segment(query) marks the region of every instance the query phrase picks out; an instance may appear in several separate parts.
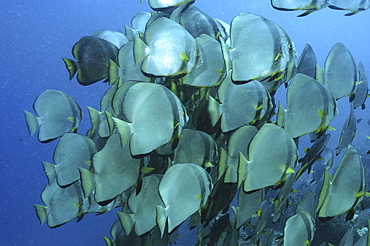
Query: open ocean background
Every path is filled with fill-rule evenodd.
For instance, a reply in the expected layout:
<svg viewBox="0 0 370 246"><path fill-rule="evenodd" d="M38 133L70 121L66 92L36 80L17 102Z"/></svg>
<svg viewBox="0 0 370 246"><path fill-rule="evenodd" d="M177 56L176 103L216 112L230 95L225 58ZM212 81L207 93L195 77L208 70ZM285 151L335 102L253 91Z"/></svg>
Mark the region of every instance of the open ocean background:
<svg viewBox="0 0 370 246"><path fill-rule="evenodd" d="M0 31L1 35L0 50L0 125L0 245L53 245L57 246L68 245L105 245L102 235L110 237L110 228L117 217L114 211L98 216L89 213L79 222L72 221L56 229L51 229L39 223L32 204L42 204L40 196L47 182L42 166L41 161L52 162L52 156L57 140L47 144L38 143L37 137L29 137L22 110L32 111L32 105L36 97L46 89L55 89L63 91L75 98L83 110L85 116L79 128L79 133L85 133L90 127L86 105L99 109L100 98L108 88L108 84L98 83L85 87L79 85L75 79L68 81L68 74L61 57L73 58L71 51L73 45L83 36L88 36L98 30L111 30L124 32L124 24L130 25L130 20L138 11L150 11L147 1L141 4L139 0L66 0L62 1L48 0L13 0L9 1L1 0ZM357 63L362 62L370 79L370 10L348 17L343 15L348 12L324 9L302 18L296 18L300 11L286 12L278 11L272 8L269 0L197 0L195 5L210 15L229 23L239 12L250 12L264 16L281 26L290 36L295 44L297 52L301 53L305 44L309 43L315 51L319 63L322 67L326 57L332 46L337 42L342 42L351 52ZM364 119L358 124L354 144L363 155L370 148L370 142L365 135L370 135L370 127L367 123L370 118L370 104L368 99L366 110L356 109L357 118ZM338 143L341 128L349 111L348 98L339 99L339 114L332 124L337 130L332 133L329 145L334 149ZM195 235L184 234L177 245L194 245ZM341 159L336 157L335 162Z"/></svg>

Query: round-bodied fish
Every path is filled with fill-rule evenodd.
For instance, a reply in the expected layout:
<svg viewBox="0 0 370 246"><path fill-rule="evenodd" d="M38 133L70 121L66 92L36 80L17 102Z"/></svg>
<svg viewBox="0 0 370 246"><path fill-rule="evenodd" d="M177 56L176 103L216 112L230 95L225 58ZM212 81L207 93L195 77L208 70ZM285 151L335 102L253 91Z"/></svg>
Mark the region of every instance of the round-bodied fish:
<svg viewBox="0 0 370 246"><path fill-rule="evenodd" d="M230 55L232 70L232 80L241 82L244 81L259 80L264 78L277 76L286 69L289 63L296 58L297 54L293 42L285 31L280 27L271 21L261 16L249 13L241 13L232 20L230 35L231 38Z"/></svg>
<svg viewBox="0 0 370 246"><path fill-rule="evenodd" d="M205 169L198 165L189 163L177 164L170 167L164 175L159 185L159 192L165 206L157 206L157 223L163 235L167 220L168 224L167 230L170 234L171 231L199 209L206 201L211 192L213 185L210 176Z"/></svg>
<svg viewBox="0 0 370 246"><path fill-rule="evenodd" d="M230 79L230 75L223 80L218 91L219 102L211 96L209 96L209 105L208 109L210 114L213 126L215 125L221 117L221 129L223 132L227 132L249 123L253 123L263 118L265 114L271 110L272 106L270 95L264 86L259 81L252 81L248 83L240 85L235 85Z"/></svg>
<svg viewBox="0 0 370 246"><path fill-rule="evenodd" d="M163 76L174 77L187 74L193 70L197 62L199 51L195 40L188 31L179 24L166 17L161 17L154 20L146 29L144 34L145 42L139 37L136 35L135 40L134 54L136 63L142 62L141 67L142 72L150 76Z"/></svg>
<svg viewBox="0 0 370 246"><path fill-rule="evenodd" d="M178 97L163 85L152 83L138 82L127 88L127 90L123 97L121 107L125 121L117 118L113 118L121 138L123 147L129 141L130 150L132 155L137 155L146 154L169 142L181 134L182 129L188 120L188 117L185 109Z"/></svg>
<svg viewBox="0 0 370 246"><path fill-rule="evenodd" d="M357 73L356 64L352 55L348 49L341 43L336 43L332 48L329 53L326 59L324 68L325 72L325 81L324 83L328 88L336 99L351 95L354 92L357 79Z"/></svg>
<svg viewBox="0 0 370 246"><path fill-rule="evenodd" d="M74 57L77 61L72 60L67 58L62 58L65 63L67 70L69 71L70 81L78 71L77 79L80 84L85 86L107 78L109 70L109 60L117 61L117 57L118 49L114 44L101 38L90 36L85 36L80 39L72 48L72 53Z"/></svg>
<svg viewBox="0 0 370 246"><path fill-rule="evenodd" d="M79 124L82 119L82 113L81 109L75 100L66 93L56 90L51 89L45 91L38 96L35 100L33 107L38 117L24 110L26 121L30 136L33 136L39 127L38 138L40 142L47 142L59 137L68 132L73 132L77 130Z"/></svg>

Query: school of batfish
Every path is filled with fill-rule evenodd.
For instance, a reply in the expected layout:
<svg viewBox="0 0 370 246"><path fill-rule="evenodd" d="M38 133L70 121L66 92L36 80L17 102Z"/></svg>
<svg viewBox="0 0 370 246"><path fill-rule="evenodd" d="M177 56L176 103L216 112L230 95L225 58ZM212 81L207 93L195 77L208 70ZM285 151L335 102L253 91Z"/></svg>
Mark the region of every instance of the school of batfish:
<svg viewBox="0 0 370 246"><path fill-rule="evenodd" d="M37 132L40 143L58 140L53 157L53 163L42 162L48 183L41 195L43 205L34 205L39 220L53 229L74 219L81 220L86 213L104 213L115 208L122 208L111 230L111 238L103 237L107 245L166 245L175 243L179 236L179 226L185 223L199 235L197 245L284 245L289 246L310 245L314 239L318 245L329 245L335 243L314 237L320 233L318 223L325 223L346 213L346 220L352 221L339 245L369 245L369 209L361 205L366 198L365 175L361 155L351 143L356 133L356 108L364 109L368 93L368 82L363 64L355 62L350 52L342 43L335 44L327 56L324 67L319 66L313 48L307 43L299 58L291 38L280 26L261 16L245 12L234 17L230 25L208 15L194 5L195 0L148 0L153 12L140 12L135 15L125 33L103 30L81 38L72 48L73 59L63 58L71 80L77 74L77 81L84 86L103 80L110 86L100 101L100 109L88 108L92 128L85 134L78 133L78 128L83 116L81 108L73 98L59 90L46 90L37 97L33 105L36 116L24 110L28 130L31 136ZM369 1L310 0L302 1L271 0L272 7L281 10L306 10L301 16L326 7L348 10L350 15L369 8ZM337 100L342 98L349 101L348 117L344 123L336 152L327 146L330 137L331 121L338 115ZM286 102L276 101L275 93L281 85L286 86ZM303 147L298 140L306 134L311 143L303 156L298 153ZM334 172L332 167L335 154L342 156Z"/></svg>

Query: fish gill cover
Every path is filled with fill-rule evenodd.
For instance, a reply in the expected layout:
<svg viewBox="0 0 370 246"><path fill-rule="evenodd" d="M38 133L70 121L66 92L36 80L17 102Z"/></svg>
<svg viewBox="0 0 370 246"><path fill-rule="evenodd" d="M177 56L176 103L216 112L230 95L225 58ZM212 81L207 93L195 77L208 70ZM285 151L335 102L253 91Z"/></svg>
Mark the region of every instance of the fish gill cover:
<svg viewBox="0 0 370 246"><path fill-rule="evenodd" d="M307 44L298 61L293 41L282 28L264 17L247 12L238 14L229 25L210 16L193 5L194 1L171 1L149 0L153 13L140 12L132 19L132 27L126 27L126 34L105 30L80 39L72 48L74 60L63 58L71 80L77 72L77 82L85 86L104 79L110 86L101 99L100 109L88 108L92 128L84 135L77 131L82 118L81 108L74 99L61 91L48 90L40 94L34 102L35 115L25 111L26 122L31 136L39 129L38 138L40 142L48 142L60 138L54 153L54 164L42 162L48 183L41 195L44 205L35 205L36 213L41 223L47 222L49 227L56 228L74 219L81 220L86 213L104 213L116 208L121 208L117 220L112 226L110 237L103 237L107 245L166 245L176 243L180 225L187 221L191 230L196 230L199 245L309 245L315 239L317 244L330 243L323 238L315 238L320 229L317 225L346 214L349 221L363 208L359 206L366 195L364 168L359 153L351 143L356 131L355 107L364 107L368 92L368 82L362 63L357 67L349 50L341 43L336 43L327 56L324 69L319 66L312 48ZM369 8L369 1L346 1L346 5L338 1L271 1L272 6L280 10L307 10L302 16L325 7L350 10L349 15ZM332 171L333 153L327 145L330 136L331 122L338 114L337 99L348 97L351 110L342 130L336 154L346 150L336 170ZM361 213L367 218L359 217L364 223L352 223L341 243L357 240L365 246L368 239L368 213ZM286 88L286 109L275 99L275 92L283 84ZM308 135L313 145L300 155L299 137Z"/></svg>

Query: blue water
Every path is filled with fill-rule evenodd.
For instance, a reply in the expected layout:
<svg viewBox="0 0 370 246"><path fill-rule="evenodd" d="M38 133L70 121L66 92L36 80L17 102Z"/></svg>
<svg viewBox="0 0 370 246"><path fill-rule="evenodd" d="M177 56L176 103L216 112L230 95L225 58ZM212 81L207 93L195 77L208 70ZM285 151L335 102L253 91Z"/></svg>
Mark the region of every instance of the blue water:
<svg viewBox="0 0 370 246"><path fill-rule="evenodd" d="M90 127L87 116L86 105L99 109L99 101L108 86L100 82L91 86L83 87L74 80L70 81L61 57L72 58L71 47L83 36L87 36L98 30L108 30L124 31L124 24L130 25L130 20L138 11L149 10L147 2L140 4L140 0L87 0L73 1L69 0L59 1L11 0L13 1L0 1L0 52L1 65L0 70L0 159L1 163L0 180L1 198L0 207L0 245L105 245L102 236L109 236L109 230L116 218L114 211L98 216L89 213L81 222L72 221L56 229L50 229L45 225L40 226L32 204L42 204L40 195L47 182L40 161L52 162L52 155L56 142L45 144L39 143L36 137L29 138L22 110L32 111L32 105L35 98L46 89L58 89L74 97L83 109L85 117L78 132L84 133ZM327 53L336 42L342 42L351 52L357 62L362 61L370 78L370 10L350 17L343 16L347 12L324 9L303 18L295 18L300 12L280 12L272 8L268 0L198 0L195 5L212 16L229 23L238 13L246 11L265 16L285 29L295 43L297 51L300 53L306 43L310 43L317 55L319 63L322 67ZM370 117L370 102L365 110L356 109L357 118L364 118L359 124L354 144L364 149L370 149L370 142L364 135L370 135L370 127L366 124ZM340 115L333 125L337 129L330 142L331 147L336 147L343 121L347 115L348 107L347 99L342 99L339 105ZM195 242L186 239L185 235L181 238L181 245L190 245Z"/></svg>

